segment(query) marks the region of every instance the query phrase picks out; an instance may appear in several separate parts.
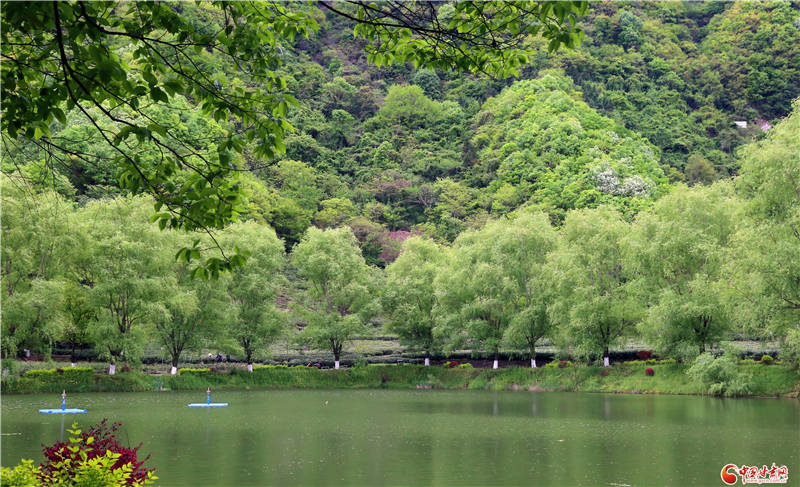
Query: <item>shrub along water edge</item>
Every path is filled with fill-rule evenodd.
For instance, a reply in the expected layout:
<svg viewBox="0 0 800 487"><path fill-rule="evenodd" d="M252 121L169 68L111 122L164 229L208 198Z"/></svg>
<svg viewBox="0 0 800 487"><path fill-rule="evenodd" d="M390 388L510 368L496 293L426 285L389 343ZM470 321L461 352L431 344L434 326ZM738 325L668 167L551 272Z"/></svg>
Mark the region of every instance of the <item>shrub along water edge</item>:
<svg viewBox="0 0 800 487"><path fill-rule="evenodd" d="M800 372L781 364L767 366L744 361L732 364L736 375L746 378L746 387L717 387L713 371L700 373L699 366L665 361L657 363L647 362L618 364L608 368L555 362L555 366L532 369L517 367L497 369L454 368L414 365L372 365L339 370L319 369L312 367L256 366L252 373L235 369L226 373L207 369L183 369L179 375L164 375L156 376L135 372L113 375L80 372L59 374L55 371L30 371L22 377L10 377L2 380L3 393L56 393L64 389L70 392L111 392L213 389L360 388L391 388L395 389L434 388L449 389L538 390L603 392L775 396L800 397ZM731 363L717 364L724 367L729 379ZM654 370L654 376L646 376L644 372L648 367Z"/></svg>

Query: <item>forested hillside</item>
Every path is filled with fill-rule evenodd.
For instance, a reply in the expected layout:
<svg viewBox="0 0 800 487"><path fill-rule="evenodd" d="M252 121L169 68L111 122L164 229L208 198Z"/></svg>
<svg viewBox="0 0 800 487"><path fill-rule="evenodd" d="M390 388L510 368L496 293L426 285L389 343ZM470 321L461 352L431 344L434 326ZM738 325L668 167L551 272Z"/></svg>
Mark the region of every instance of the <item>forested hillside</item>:
<svg viewBox="0 0 800 487"><path fill-rule="evenodd" d="M377 68L367 63L361 42L352 40L351 25L339 16L314 11L321 29L285 48L280 74L298 103L287 110L294 129L285 137L286 154L272 161L249 150L238 164L252 171L241 176L249 197L248 216L274 227L289 249L309 226L327 227L348 224L356 233L369 262L384 266L394 254L395 241L411 231L450 243L460 232L522 206L533 205L550 213L554 223L559 223L569 209L612 203L629 219L680 180L692 185L731 177L738 172L737 148L789 113L792 99L800 95L800 10L790 2L669 3L594 4L582 22L587 37L578 49L547 53L543 40L530 39L533 55L519 78L493 80L461 73L411 69L408 65ZM114 151L79 113L68 113L66 123L53 128L53 141L78 153L63 160L48 159L36 143L5 140L4 172L23 171L42 187L53 187L76 202L123 193L118 184L120 168L112 162ZM201 153L214 154L222 140L221 119L210 120L195 109L192 99L179 98L147 107L148 115L171 123L177 136ZM249 84L216 53L201 51L196 60L211 80L233 88ZM199 31L216 32L223 23L222 14L209 6L181 4L178 12ZM164 148L151 145L140 157L154 160ZM747 128L736 127L734 121L747 121ZM129 54L120 42L121 55Z"/></svg>
<svg viewBox="0 0 800 487"><path fill-rule="evenodd" d="M23 347L45 349L57 340L92 343L112 359L139 356L145 340L161 340L178 354L225 334L228 347L241 347L248 359L293 321L307 326L297 343L339 346L371 324L391 324L399 335L429 351L473 344L495 353L501 346L534 349L539 338L550 337L581 356L607 355L616 340L640 333L665 353L702 349L733 335L784 339L797 323L800 297L789 263L799 263L797 173L800 108L800 7L792 2L633 2L591 4L579 25L585 30L583 43L574 49L547 50L548 39L531 36L525 40L529 60L514 78L414 68L410 63L379 67L367 62L364 40L353 39L353 23L324 9L286 3L288 11L310 16L319 25L307 37L284 38L275 47L274 79L248 78L219 50L197 50L190 58L211 84L238 93L256 89L280 91L287 122L274 151L251 139L228 139L242 122L218 110L209 116L204 92L143 96L140 106L105 99L115 107L113 117L101 105L87 109L97 123L75 108L50 124L46 135L3 133L3 355ZM116 145L135 153L136 165L176 177L156 189L168 195L188 189L201 196L208 189L185 167L218 158L231 191L244 189L238 212L240 222L212 237L161 230L150 221L154 202L133 182L130 165L119 164ZM226 250L237 258L250 256L244 268L207 283L195 283L185 262L195 259L192 248ZM179 3L170 8L195 31L211 35L226 29L223 10L204 4ZM151 135L129 131L110 139L121 112L145 124L158 119ZM411 313L402 287L426 285L437 299ZM137 51L126 38L114 38L113 50L126 63L136 64ZM420 261L431 262L425 276L406 276L421 271L398 257L407 242ZM182 152L185 162L178 170L164 166L164 152ZM427 323L422 333L405 328L399 312ZM185 225L157 208L154 219L165 228ZM181 143L157 143L153 136L162 130ZM168 78L168 73L143 73L144 79ZM224 317L214 315L222 306L236 310ZM186 338L174 344L177 326ZM226 151L241 142L242 153ZM532 247L515 255L515 245ZM453 13L441 6L439 18Z"/></svg>

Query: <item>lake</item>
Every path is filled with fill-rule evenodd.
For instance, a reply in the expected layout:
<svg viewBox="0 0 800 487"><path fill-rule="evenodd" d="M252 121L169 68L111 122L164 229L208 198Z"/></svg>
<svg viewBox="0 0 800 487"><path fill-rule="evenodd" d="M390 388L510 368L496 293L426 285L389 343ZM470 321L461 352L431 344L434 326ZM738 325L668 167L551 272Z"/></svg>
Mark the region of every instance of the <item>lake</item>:
<svg viewBox="0 0 800 487"><path fill-rule="evenodd" d="M153 455L145 465L156 468L160 486L343 485L537 485L721 485L720 470L727 463L754 465L787 465L790 480L800 476L800 401L785 399L720 399L704 397L532 392L352 390L213 391L212 402L230 402L230 407L213 409L187 408L187 402L205 402L205 392L117 393L73 394L68 397L68 406L90 409L88 414L68 415L63 426L61 417L37 413L37 408L60 407L60 395L11 395L2 397L2 466L14 466L22 458L42 459L40 443L54 443L73 420L84 426L106 418L123 424L119 438L132 446L143 443L139 456Z"/></svg>

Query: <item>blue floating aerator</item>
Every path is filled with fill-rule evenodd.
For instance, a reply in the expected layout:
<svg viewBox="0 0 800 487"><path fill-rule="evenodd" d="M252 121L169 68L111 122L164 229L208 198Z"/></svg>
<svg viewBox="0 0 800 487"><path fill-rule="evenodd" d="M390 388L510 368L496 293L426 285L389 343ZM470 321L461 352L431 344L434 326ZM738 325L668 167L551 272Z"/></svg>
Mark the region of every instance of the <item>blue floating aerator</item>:
<svg viewBox="0 0 800 487"><path fill-rule="evenodd" d="M207 398L206 403L192 403L188 404L188 407L200 407L204 408L219 407L227 407L229 403L210 403L210 387L207 390Z"/></svg>
<svg viewBox="0 0 800 487"><path fill-rule="evenodd" d="M62 393L62 401L60 409L41 409L37 410L41 413L52 414L65 414L86 413L89 411L85 409L70 408L66 408L66 395L65 390Z"/></svg>

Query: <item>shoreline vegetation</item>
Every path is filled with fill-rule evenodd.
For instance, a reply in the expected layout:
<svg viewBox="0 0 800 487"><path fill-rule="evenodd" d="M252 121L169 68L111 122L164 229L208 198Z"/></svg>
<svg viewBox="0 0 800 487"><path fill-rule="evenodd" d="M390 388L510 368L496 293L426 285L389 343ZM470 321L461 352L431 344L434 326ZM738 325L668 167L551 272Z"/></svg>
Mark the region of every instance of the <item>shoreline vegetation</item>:
<svg viewBox="0 0 800 487"><path fill-rule="evenodd" d="M130 392L199 390L209 388L220 390L278 389L359 389L374 388L399 389L498 390L703 395L733 395L743 397L777 397L800 398L800 374L790 366L778 363L766 364L744 359L737 364L738 379L747 386L733 394L723 394L687 373L692 364L669 361L648 360L617 363L609 367L590 366L559 360L535 369L520 367L493 369L474 368L467 361L453 367L404 364L394 365L359 365L338 370L302 366L268 365L256 366L253 372L224 366L181 369L178 375L163 374L157 375L133 371L110 375L95 372L91 367L29 370L23 375L2 378L2 394L75 392Z"/></svg>

